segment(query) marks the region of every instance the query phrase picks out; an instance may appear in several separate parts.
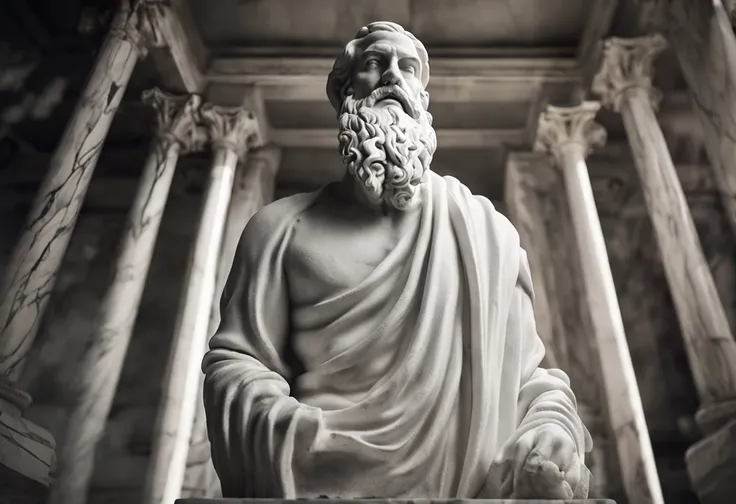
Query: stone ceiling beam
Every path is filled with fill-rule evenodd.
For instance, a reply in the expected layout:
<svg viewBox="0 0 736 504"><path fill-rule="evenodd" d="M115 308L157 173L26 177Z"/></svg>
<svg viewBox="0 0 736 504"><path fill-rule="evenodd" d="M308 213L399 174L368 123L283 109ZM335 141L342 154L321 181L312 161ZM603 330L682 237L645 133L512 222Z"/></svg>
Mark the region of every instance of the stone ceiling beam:
<svg viewBox="0 0 736 504"><path fill-rule="evenodd" d="M550 83L575 85L580 83L579 67L576 58L500 57L458 58L442 57L432 58L431 75L429 90L432 101L448 102L467 101L500 101L509 100L524 101L533 99L537 94L540 85ZM207 81L211 84L231 84L254 85L261 87L265 100L286 100L315 101L324 99L326 78L334 61L334 57L314 57L296 58L238 56L214 58L207 74Z"/></svg>
<svg viewBox="0 0 736 504"><path fill-rule="evenodd" d="M165 47L164 51L152 51L152 56L161 78L163 85L172 91L194 93L202 92L206 84L204 70L207 58L207 51L194 22L187 2L183 0L171 0L165 3L155 0L145 0L158 10L157 27Z"/></svg>
<svg viewBox="0 0 736 504"><path fill-rule="evenodd" d="M614 15L619 4L618 0L591 0L591 6L587 21L577 49L577 58L581 71L581 92L585 94L599 66L602 48L601 40L608 35L613 21Z"/></svg>

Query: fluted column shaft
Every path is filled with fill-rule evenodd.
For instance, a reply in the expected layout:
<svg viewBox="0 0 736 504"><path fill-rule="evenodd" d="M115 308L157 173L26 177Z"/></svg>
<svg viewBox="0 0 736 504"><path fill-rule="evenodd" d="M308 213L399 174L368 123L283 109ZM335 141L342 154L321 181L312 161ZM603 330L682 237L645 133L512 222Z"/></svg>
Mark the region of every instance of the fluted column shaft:
<svg viewBox="0 0 736 504"><path fill-rule="evenodd" d="M594 90L602 95L608 104L621 113L643 190L645 200L662 254L664 268L685 342L696 387L703 405L736 398L736 343L733 339L724 308L720 300L666 142L655 115L659 94L651 85L652 59L667 46L660 36L635 39L609 39L606 43L604 62L594 84Z"/></svg>
<svg viewBox="0 0 736 504"><path fill-rule="evenodd" d="M69 241L106 136L136 63L143 50L144 40L150 32L144 7L130 7L129 2L124 2L116 14L88 81L53 156L46 176L36 197L25 227L7 265L0 289L0 378L15 381L20 374L25 357L34 340L60 265Z"/></svg>
<svg viewBox="0 0 736 504"><path fill-rule="evenodd" d="M156 108L158 115L158 129L142 173L138 189L127 220L112 280L102 301L96 331L79 368L78 385L76 391L77 401L70 417L68 430L60 451L57 483L52 487L51 504L79 504L85 502L95 463L95 450L104 430L117 387L138 311L161 221L180 152L196 149L196 126L199 102L199 96L172 96L155 89L144 94L144 101Z"/></svg>
<svg viewBox="0 0 736 504"><path fill-rule="evenodd" d="M541 117L538 132L537 148L551 152L562 170L584 277L585 289L599 355L604 388L621 467L623 486L631 503L664 503L638 386L627 342L606 248L586 164L584 159L594 146L602 144L605 140L605 131L593 121L600 105L595 102L586 102L577 107L569 108L548 107Z"/></svg>
<svg viewBox="0 0 736 504"><path fill-rule="evenodd" d="M169 504L179 497L184 479L190 440L193 428L201 373L201 361L205 351L215 286L219 255L238 159L244 157L250 140L256 133L256 122L252 114L241 108L229 109L211 106L203 108L202 118L208 129L213 148L213 161L202 213L186 280L172 345L165 373L162 398L154 430L153 449L143 500L144 504Z"/></svg>

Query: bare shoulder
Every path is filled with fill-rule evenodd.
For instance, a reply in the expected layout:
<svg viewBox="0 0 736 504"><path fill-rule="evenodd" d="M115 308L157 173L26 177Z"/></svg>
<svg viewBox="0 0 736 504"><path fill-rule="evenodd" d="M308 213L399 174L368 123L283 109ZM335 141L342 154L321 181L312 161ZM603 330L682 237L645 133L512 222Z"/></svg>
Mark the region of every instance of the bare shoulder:
<svg viewBox="0 0 736 504"><path fill-rule="evenodd" d="M305 198L309 196L305 194L300 194L280 199L267 205L254 214L248 222L242 234L239 245L247 250L258 249L264 244L266 240L281 229L291 221L293 221L300 212L301 208L305 206Z"/></svg>

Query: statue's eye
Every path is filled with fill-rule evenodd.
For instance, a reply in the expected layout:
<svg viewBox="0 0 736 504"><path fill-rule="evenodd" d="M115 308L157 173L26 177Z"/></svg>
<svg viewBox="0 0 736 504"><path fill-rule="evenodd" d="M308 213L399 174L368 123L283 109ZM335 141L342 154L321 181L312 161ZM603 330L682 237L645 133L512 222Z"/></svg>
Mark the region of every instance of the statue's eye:
<svg viewBox="0 0 736 504"><path fill-rule="evenodd" d="M370 58L372 59L368 59L365 63L365 68L368 69L374 69L378 68L379 64L378 60L374 58Z"/></svg>
<svg viewBox="0 0 736 504"><path fill-rule="evenodd" d="M401 70L411 75L414 75L416 72L416 70L414 66L409 64L404 64L406 65L402 65Z"/></svg>

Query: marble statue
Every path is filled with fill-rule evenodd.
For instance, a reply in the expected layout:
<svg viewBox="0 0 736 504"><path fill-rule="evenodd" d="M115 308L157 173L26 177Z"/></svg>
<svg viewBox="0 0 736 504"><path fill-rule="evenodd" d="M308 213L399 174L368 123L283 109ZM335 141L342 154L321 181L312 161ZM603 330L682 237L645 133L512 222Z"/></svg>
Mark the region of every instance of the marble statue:
<svg viewBox="0 0 736 504"><path fill-rule="evenodd" d="M327 95L339 118L339 148L346 168L345 177L315 192L287 197L265 207L246 224L221 301L221 322L203 362L205 407L214 463L225 497L336 498L398 497L423 498L586 498L589 474L583 459L592 442L576 411L576 401L565 372L539 367L545 351L535 327L529 267L516 230L485 197L475 196L458 180L433 173L429 168L437 144L428 107L429 56L422 43L396 23L376 22L362 28L337 59L327 81Z"/></svg>

